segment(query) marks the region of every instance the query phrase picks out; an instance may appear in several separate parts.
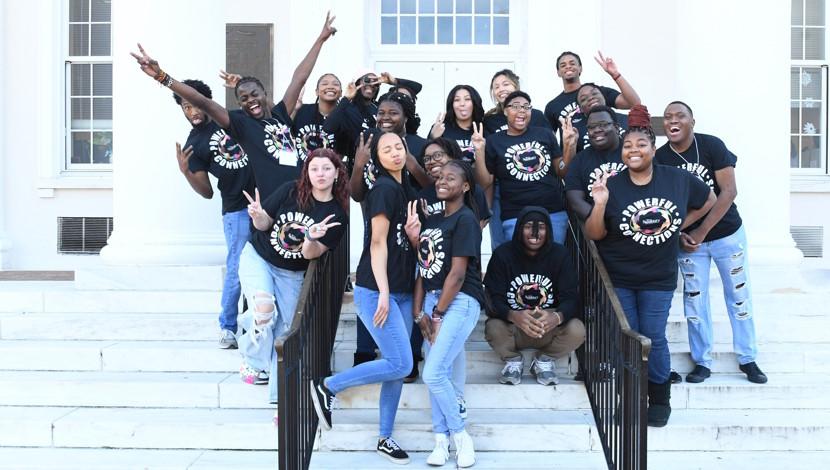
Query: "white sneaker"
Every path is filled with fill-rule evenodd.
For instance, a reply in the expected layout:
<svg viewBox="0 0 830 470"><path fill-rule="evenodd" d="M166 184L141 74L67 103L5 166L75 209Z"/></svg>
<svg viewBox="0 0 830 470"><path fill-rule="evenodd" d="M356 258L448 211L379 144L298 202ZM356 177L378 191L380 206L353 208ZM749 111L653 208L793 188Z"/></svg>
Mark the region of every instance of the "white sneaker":
<svg viewBox="0 0 830 470"><path fill-rule="evenodd" d="M442 433L436 433L435 438L436 443L432 453L427 457L426 464L433 466L443 466L447 461L449 457L449 437Z"/></svg>
<svg viewBox="0 0 830 470"><path fill-rule="evenodd" d="M475 463L475 453L473 441L469 434L464 430L453 435L454 442L456 447L456 459L458 467L463 468L467 468L473 466Z"/></svg>

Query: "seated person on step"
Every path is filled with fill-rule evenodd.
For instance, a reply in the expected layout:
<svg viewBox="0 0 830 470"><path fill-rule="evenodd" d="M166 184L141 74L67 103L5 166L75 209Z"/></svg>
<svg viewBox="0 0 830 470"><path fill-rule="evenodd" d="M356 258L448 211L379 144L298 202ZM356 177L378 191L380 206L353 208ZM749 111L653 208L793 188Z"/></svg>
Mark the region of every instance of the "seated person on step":
<svg viewBox="0 0 830 470"><path fill-rule="evenodd" d="M536 349L536 356L530 368L541 385L558 384L554 360L567 356L585 341L585 327L580 319L574 318L578 311L577 277L566 249L552 240L548 210L530 205L519 214L512 240L498 247L493 253L487 268L484 280L486 295L491 303L485 328L485 335L488 342L505 363L499 383L516 385L520 383L523 369L523 357L521 351L525 349Z"/></svg>

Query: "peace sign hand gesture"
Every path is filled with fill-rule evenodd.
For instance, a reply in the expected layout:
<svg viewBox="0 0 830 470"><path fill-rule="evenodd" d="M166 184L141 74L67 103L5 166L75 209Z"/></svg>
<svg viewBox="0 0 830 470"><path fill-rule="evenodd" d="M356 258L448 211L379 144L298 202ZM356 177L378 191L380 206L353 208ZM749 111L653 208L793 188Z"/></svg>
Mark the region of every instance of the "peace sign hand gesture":
<svg viewBox="0 0 830 470"><path fill-rule="evenodd" d="M177 159L180 171L185 175L189 170L189 160L193 153L193 147L192 145L184 149L182 149L181 145L177 141L176 146L176 151Z"/></svg>
<svg viewBox="0 0 830 470"><path fill-rule="evenodd" d="M355 168L359 168L362 169L369 161L371 154L371 143L374 135L367 133L360 133L359 142L356 148L355 155ZM369 137L364 138L365 134Z"/></svg>
<svg viewBox="0 0 830 470"><path fill-rule="evenodd" d="M261 204L258 188L255 188L255 197L253 198L244 189L243 192L244 196L248 199L249 203L248 208L248 213L257 229L263 231L271 227L273 221L271 218L263 208Z"/></svg>
<svg viewBox="0 0 830 470"><path fill-rule="evenodd" d="M486 140L483 133L484 129L483 123L472 122L473 129L473 133L471 137L471 142L476 152L483 151L486 144Z"/></svg>
<svg viewBox="0 0 830 470"><path fill-rule="evenodd" d="M440 112L437 117L432 127L430 134L431 138L435 139L441 137L445 131L445 124L444 120L447 112Z"/></svg>
<svg viewBox="0 0 830 470"><path fill-rule="evenodd" d="M421 224L418 212L418 200L414 200L407 203L407 220L405 226L405 231L410 242L414 246L418 247L418 240L420 236L421 228Z"/></svg>
<svg viewBox="0 0 830 470"><path fill-rule="evenodd" d="M591 187L591 195L594 200L594 205L604 205L608 202L609 192L607 186L607 182L608 178L612 176L609 172L603 172L600 178L593 183Z"/></svg>
<svg viewBox="0 0 830 470"><path fill-rule="evenodd" d="M311 225L308 229L306 236L307 241L318 241L326 235L328 229L342 224L340 222L336 222L328 223L329 220L336 216L334 214L330 214L324 218L321 222Z"/></svg>
<svg viewBox="0 0 830 470"><path fill-rule="evenodd" d="M604 71L610 75L615 81L620 74L618 68L614 61L611 57L604 57L601 51L597 51L597 56L594 57L596 61Z"/></svg>
<svg viewBox="0 0 830 470"><path fill-rule="evenodd" d="M325 41L335 34L337 31L337 29L331 25L336 17L336 16L330 14L330 11L327 11L326 19L322 30L319 36L320 41Z"/></svg>
<svg viewBox="0 0 830 470"><path fill-rule="evenodd" d="M224 87L231 89L235 89L237 84L242 77L241 75L234 73L230 73L220 69L219 77L223 80Z"/></svg>
<svg viewBox="0 0 830 470"><path fill-rule="evenodd" d="M161 70L161 69L157 61L151 58L146 52L140 43L137 44L140 54L140 55L130 51L131 56L136 59L142 71L149 76L155 79Z"/></svg>
<svg viewBox="0 0 830 470"><path fill-rule="evenodd" d="M566 144L573 148L574 148L576 144L577 140L577 132L572 123L572 119L570 115L566 118L559 117L562 130L563 148Z"/></svg>

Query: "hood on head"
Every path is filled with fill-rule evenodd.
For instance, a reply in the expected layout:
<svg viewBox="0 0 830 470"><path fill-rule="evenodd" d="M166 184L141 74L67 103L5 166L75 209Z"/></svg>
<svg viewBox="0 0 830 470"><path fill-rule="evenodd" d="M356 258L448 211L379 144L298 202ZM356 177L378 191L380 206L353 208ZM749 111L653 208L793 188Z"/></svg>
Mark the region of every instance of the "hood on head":
<svg viewBox="0 0 830 470"><path fill-rule="evenodd" d="M524 253L525 251L522 228L525 223L534 221L538 221L545 224L547 229L544 244L541 252L547 251L550 247L552 243L552 229L548 212L544 208L537 206L527 206L519 213L512 238L512 242L514 246L519 252Z"/></svg>

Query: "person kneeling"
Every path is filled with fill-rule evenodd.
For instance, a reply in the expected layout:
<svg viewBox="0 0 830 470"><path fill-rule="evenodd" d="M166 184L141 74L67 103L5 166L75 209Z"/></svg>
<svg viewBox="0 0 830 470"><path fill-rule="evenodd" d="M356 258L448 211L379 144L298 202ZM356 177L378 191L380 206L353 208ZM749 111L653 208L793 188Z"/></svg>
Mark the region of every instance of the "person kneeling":
<svg viewBox="0 0 830 470"><path fill-rule="evenodd" d="M531 206L521 212L511 242L503 244L493 252L484 280L486 294L491 303L485 328L485 335L488 342L505 363L499 383L515 385L520 383L523 370L522 349L537 349L531 368L538 383L545 385L558 384L554 361L569 354L585 341L585 326L576 316L578 309L577 277L565 247L553 242L547 212L544 208Z"/></svg>

